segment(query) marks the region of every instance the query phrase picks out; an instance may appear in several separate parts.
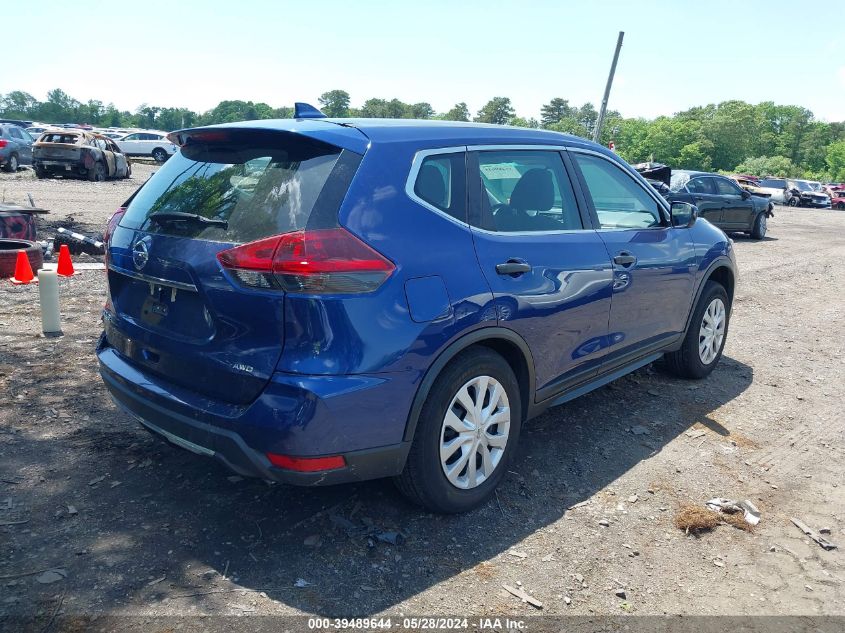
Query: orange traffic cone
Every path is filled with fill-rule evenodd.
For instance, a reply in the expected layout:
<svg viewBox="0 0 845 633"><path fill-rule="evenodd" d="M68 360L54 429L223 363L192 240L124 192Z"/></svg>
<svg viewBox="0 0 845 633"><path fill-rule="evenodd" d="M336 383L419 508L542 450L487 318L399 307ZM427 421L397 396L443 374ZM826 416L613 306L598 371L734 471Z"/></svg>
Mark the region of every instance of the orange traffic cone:
<svg viewBox="0 0 845 633"><path fill-rule="evenodd" d="M73 276L75 273L70 254L68 246L65 244L61 244L56 272L58 276L67 277Z"/></svg>
<svg viewBox="0 0 845 633"><path fill-rule="evenodd" d="M24 250L19 250L17 254L16 265L14 276L9 280L14 284L19 285L23 285L38 281L34 276L29 260Z"/></svg>

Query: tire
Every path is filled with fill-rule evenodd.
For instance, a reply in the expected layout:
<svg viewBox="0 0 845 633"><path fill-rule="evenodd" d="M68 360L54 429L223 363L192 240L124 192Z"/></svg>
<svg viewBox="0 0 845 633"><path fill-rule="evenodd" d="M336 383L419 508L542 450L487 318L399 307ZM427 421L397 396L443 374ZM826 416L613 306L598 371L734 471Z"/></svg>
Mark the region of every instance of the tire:
<svg viewBox="0 0 845 633"><path fill-rule="evenodd" d="M16 239L0 239L0 278L8 278L14 275L16 264L18 251L23 249L26 253L31 267L34 273L43 266L43 256L41 246L32 241Z"/></svg>
<svg viewBox="0 0 845 633"><path fill-rule="evenodd" d="M792 207L796 207L799 206L799 199L795 197L791 197L788 202L788 206Z"/></svg>
<svg viewBox="0 0 845 633"><path fill-rule="evenodd" d="M88 180L96 182L102 182L106 180L106 172L105 167L101 161L97 161L89 171L88 174Z"/></svg>
<svg viewBox="0 0 845 633"><path fill-rule="evenodd" d="M163 148L157 148L152 151L151 155L154 160L159 163L164 163L168 158L168 154Z"/></svg>
<svg viewBox="0 0 845 633"><path fill-rule="evenodd" d="M678 376L686 378L699 379L706 377L711 373L720 360L727 337L730 314L730 300L724 287L716 281L708 281L698 301L687 332L681 347L678 351L667 353L664 357L664 363L669 372ZM714 346L709 347L706 354L700 353L700 345L704 336L703 331L705 315L716 301L720 301L723 310L721 336L714 353ZM712 312L709 319L712 321Z"/></svg>
<svg viewBox="0 0 845 633"><path fill-rule="evenodd" d="M49 177L50 175L48 171L39 165L36 165L34 168L35 174L38 179L44 179Z"/></svg>
<svg viewBox="0 0 845 633"><path fill-rule="evenodd" d="M17 172L19 167L18 158L16 154L12 153L3 169L4 171L13 173Z"/></svg>
<svg viewBox="0 0 845 633"><path fill-rule="evenodd" d="M759 212L755 219L750 233L751 239L760 240L765 237L767 230L767 217L766 212Z"/></svg>
<svg viewBox="0 0 845 633"><path fill-rule="evenodd" d="M845 202L839 202L838 204L837 202L836 208L839 210L845 210Z"/></svg>
<svg viewBox="0 0 845 633"><path fill-rule="evenodd" d="M469 511L487 501L505 474L518 442L522 419L520 392L514 372L500 355L483 347L473 347L460 354L444 368L433 384L421 411L412 445L403 471L395 480L397 487L410 501L437 513L457 513ZM498 393L496 408L491 412L503 422L488 426L489 433L471 429L475 418L468 408L462 407L458 400L464 392L463 400L475 401L483 388L482 406ZM446 460L441 459L441 446L461 439L451 453L445 453ZM460 423L463 432L459 435L448 422ZM483 479L472 485L471 462L476 477ZM446 469L452 465L452 480L446 475ZM487 438L498 440L488 444Z"/></svg>

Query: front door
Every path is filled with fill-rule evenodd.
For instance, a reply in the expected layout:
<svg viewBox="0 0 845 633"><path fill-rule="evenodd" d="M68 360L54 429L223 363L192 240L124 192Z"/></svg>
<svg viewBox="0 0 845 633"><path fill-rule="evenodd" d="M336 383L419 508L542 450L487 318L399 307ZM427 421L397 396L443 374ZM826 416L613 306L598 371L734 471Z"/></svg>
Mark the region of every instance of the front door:
<svg viewBox="0 0 845 633"><path fill-rule="evenodd" d="M608 344L607 329L610 308L612 272L606 249L597 232L589 227L589 218L577 206L569 176L560 153L553 150L480 149L469 153L470 219L477 256L495 299L499 325L514 330L528 343L534 359L538 399L551 395L564 385L585 380L596 374Z"/></svg>
<svg viewBox="0 0 845 633"><path fill-rule="evenodd" d="M630 173L611 159L595 154L572 150L569 154L580 171L580 180L600 236L606 245L614 270L613 294L608 338L613 344L606 356L603 369L649 354L675 339L684 331L692 300L696 261L694 245L689 229L670 227L668 213L661 203Z"/></svg>
<svg viewBox="0 0 845 633"><path fill-rule="evenodd" d="M718 193L722 200L723 212L721 227L727 230L748 230L752 225L753 204L748 195L732 180L722 177L714 177Z"/></svg>
<svg viewBox="0 0 845 633"><path fill-rule="evenodd" d="M690 179L686 187L692 197L694 203L698 208L698 215L717 226L721 226L724 203L718 192L714 178L707 176L698 176Z"/></svg>

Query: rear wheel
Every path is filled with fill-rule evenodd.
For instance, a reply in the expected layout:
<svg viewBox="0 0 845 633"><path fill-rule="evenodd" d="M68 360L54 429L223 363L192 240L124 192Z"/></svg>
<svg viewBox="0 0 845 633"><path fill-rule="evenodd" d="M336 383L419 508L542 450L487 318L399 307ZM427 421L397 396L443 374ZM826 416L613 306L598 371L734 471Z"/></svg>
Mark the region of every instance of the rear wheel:
<svg viewBox="0 0 845 633"><path fill-rule="evenodd" d="M94 165L89 171L88 174L89 180L97 182L101 182L106 180L106 172L105 167L102 162L97 161Z"/></svg>
<svg viewBox="0 0 845 633"><path fill-rule="evenodd" d="M34 168L35 174L38 179L43 179L49 177L48 171L41 166L37 164Z"/></svg>
<svg viewBox="0 0 845 633"><path fill-rule="evenodd" d="M18 159L17 155L13 153L10 156L4 168L5 171L14 173L18 171L19 166Z"/></svg>
<svg viewBox="0 0 845 633"><path fill-rule="evenodd" d="M729 322L730 302L725 288L717 282L708 281L700 297L681 348L675 352L667 353L664 358L667 369L672 373L685 378L704 378L712 372L721 357L727 335Z"/></svg>
<svg viewBox="0 0 845 633"><path fill-rule="evenodd" d="M767 230L767 215L765 212L761 212L756 216L750 235L754 240L760 240L765 237Z"/></svg>
<svg viewBox="0 0 845 633"><path fill-rule="evenodd" d="M518 384L513 371L501 356L484 348L472 348L455 358L436 379L421 411L412 447L403 472L396 479L397 487L410 500L435 512L452 513L464 512L476 507L488 500L504 475L519 438L522 415Z"/></svg>
<svg viewBox="0 0 845 633"><path fill-rule="evenodd" d="M160 148L155 148L151 154L153 159L157 162L162 163L166 161L168 157L167 153L164 149Z"/></svg>
<svg viewBox="0 0 845 633"><path fill-rule="evenodd" d="M845 202L839 202L838 204L837 202L836 208L840 210L845 210Z"/></svg>

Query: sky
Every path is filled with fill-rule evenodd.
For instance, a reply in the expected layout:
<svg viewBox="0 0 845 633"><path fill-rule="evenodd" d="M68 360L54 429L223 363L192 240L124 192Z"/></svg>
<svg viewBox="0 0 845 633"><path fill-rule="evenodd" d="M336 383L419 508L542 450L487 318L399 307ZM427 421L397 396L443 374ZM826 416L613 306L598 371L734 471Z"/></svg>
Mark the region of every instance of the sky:
<svg viewBox="0 0 845 633"><path fill-rule="evenodd" d="M654 117L729 99L799 105L811 109L820 120L845 121L845 43L839 23L845 11L840 0L707 1L599 0L584 2L533 0L316 1L220 0L95 0L81 4L57 0L3 3L2 22L20 26L4 29L5 60L0 68L0 94L23 89L42 101L57 86L81 102L94 98L132 112L141 104L205 111L226 99L252 100L278 107L302 100L316 105L319 94L332 89L347 90L355 107L372 97L429 103L440 113L463 101L474 115L491 97L509 96L519 116L539 118L541 105L558 96L572 104L600 103L619 30L626 33L608 107L628 116ZM39 22L59 27L38 29Z"/></svg>

